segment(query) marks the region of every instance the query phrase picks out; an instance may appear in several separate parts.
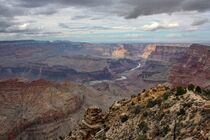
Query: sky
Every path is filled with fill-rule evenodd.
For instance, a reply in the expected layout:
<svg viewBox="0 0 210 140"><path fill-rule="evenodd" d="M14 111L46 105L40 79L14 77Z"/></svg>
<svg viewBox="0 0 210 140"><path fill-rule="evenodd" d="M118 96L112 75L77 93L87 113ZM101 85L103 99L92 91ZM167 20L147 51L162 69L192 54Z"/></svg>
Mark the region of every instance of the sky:
<svg viewBox="0 0 210 140"><path fill-rule="evenodd" d="M184 43L210 43L210 0L0 0L0 40L20 40L24 39L45 40L65 40L83 42L161 42Z"/></svg>

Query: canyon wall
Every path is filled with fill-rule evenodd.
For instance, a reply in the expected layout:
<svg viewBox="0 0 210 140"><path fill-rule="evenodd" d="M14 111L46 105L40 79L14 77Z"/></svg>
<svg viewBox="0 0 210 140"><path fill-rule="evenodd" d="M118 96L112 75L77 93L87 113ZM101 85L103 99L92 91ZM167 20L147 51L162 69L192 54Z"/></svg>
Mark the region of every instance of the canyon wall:
<svg viewBox="0 0 210 140"><path fill-rule="evenodd" d="M21 139L24 140L31 139L36 140L55 139L59 135L65 135L69 133L66 130L74 128L78 120L86 105L91 103L100 104L94 100L95 98L99 99L101 98L90 89L84 86L70 82L61 84L52 83L44 80L39 80L31 82L25 82L17 80L10 80L6 81L0 82L0 137L1 140L17 140ZM100 100L101 105L102 104L103 100Z"/></svg>
<svg viewBox="0 0 210 140"><path fill-rule="evenodd" d="M210 87L210 46L198 45L199 44L194 44L192 45L191 45L186 54L181 60L178 64L174 65L172 69L171 70L169 79L171 83L175 86L184 85L186 86L191 83L194 84L199 85L203 87Z"/></svg>
<svg viewBox="0 0 210 140"><path fill-rule="evenodd" d="M157 45L148 45L145 49L143 55L141 56L145 59L150 59L164 61L172 61L176 59L180 58L186 53L187 47L173 46L165 46L161 45L163 46Z"/></svg>

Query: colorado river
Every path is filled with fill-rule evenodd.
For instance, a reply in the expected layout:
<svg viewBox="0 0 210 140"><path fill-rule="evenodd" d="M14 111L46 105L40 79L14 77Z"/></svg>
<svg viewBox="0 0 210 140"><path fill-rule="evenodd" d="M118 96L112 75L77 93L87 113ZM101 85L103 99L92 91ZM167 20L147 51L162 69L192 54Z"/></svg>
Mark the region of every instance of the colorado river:
<svg viewBox="0 0 210 140"><path fill-rule="evenodd" d="M138 66L137 66L134 68L129 71L133 71L141 67L141 63L139 63Z"/></svg>
<svg viewBox="0 0 210 140"><path fill-rule="evenodd" d="M128 75L128 73L133 71L141 67L141 63L139 63L136 67L122 73L120 77L115 79L114 81L120 81L128 79L125 75ZM88 81L89 85L94 85L99 83L108 82L112 82L112 80L97 80L93 81L89 81L89 83Z"/></svg>

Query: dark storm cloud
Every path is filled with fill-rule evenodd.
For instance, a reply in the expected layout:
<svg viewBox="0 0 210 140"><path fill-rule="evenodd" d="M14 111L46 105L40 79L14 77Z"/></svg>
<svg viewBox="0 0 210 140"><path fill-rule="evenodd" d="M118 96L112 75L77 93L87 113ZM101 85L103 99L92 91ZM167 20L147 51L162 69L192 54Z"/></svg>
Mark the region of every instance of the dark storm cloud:
<svg viewBox="0 0 210 140"><path fill-rule="evenodd" d="M134 9L128 12L124 12L124 16L119 10L119 13L118 14L122 15L126 18L130 19L132 18L136 18L139 16L145 15L149 15L165 13L169 14L174 12L187 11L198 11L200 12L210 10L210 0L124 0L122 1L126 4L123 6L127 6L126 5L132 9Z"/></svg>
<svg viewBox="0 0 210 140"><path fill-rule="evenodd" d="M15 9L14 7L5 5L1 3L0 6L0 17L11 17L9 18L16 16L16 15L20 15L24 14L24 11L20 8L16 7Z"/></svg>
<svg viewBox="0 0 210 140"><path fill-rule="evenodd" d="M208 22L210 20L206 19L198 19L194 21L193 20L192 26L199 26L204 24Z"/></svg>
<svg viewBox="0 0 210 140"><path fill-rule="evenodd" d="M20 3L16 4L22 7L32 8L36 7L40 7L47 6L53 4L57 5L58 7L61 6L76 6L89 7L93 7L103 5L109 4L110 2L110 0L19 0L19 2Z"/></svg>
<svg viewBox="0 0 210 140"><path fill-rule="evenodd" d="M205 11L210 10L210 0L0 0L1 3L0 8L0 15L8 16L12 16L24 14L34 10L34 9L39 8L37 9L42 8L40 12L32 12L32 14L41 14L48 15L55 13L61 9L64 8L71 7L84 8L88 8L93 11L96 12L103 12L109 14L117 14L124 17L128 19L132 18L136 18L139 16L146 15L150 15L163 13L167 13L169 14L174 12L185 11L197 11L201 12ZM99 8L100 6L104 6L106 8Z"/></svg>

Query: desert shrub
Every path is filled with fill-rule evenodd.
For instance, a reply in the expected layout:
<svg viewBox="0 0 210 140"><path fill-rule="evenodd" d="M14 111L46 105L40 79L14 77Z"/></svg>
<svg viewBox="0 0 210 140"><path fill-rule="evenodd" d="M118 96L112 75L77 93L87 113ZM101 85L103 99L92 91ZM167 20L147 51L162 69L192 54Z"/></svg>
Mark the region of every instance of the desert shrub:
<svg viewBox="0 0 210 140"><path fill-rule="evenodd" d="M147 136L145 135L139 135L137 139L138 140L147 140Z"/></svg>
<svg viewBox="0 0 210 140"><path fill-rule="evenodd" d="M148 100L147 106L148 108L152 108L153 107L157 104L155 100Z"/></svg>
<svg viewBox="0 0 210 140"><path fill-rule="evenodd" d="M63 136L59 136L59 140L64 140L64 137Z"/></svg>
<svg viewBox="0 0 210 140"><path fill-rule="evenodd" d="M128 120L128 116L127 115L124 115L120 116L120 118L122 123L123 123L127 121Z"/></svg>
<svg viewBox="0 0 210 140"><path fill-rule="evenodd" d="M195 87L193 84L189 84L188 87L189 92L190 91L194 91Z"/></svg>
<svg viewBox="0 0 210 140"><path fill-rule="evenodd" d="M148 116L148 112L146 111L143 112L143 117L147 117Z"/></svg>
<svg viewBox="0 0 210 140"><path fill-rule="evenodd" d="M147 107L150 108L151 108L158 104L159 106L161 104L161 100L162 99L158 98L154 100L149 99L151 100L148 100Z"/></svg>
<svg viewBox="0 0 210 140"><path fill-rule="evenodd" d="M134 105L136 106L131 106L130 109L133 114L139 114L141 109L141 106L139 105Z"/></svg>
<svg viewBox="0 0 210 140"><path fill-rule="evenodd" d="M203 90L203 95L209 99L210 99L210 89L205 89L207 90Z"/></svg>
<svg viewBox="0 0 210 140"><path fill-rule="evenodd" d="M167 102L168 103L165 103L161 106L165 109L166 109L170 107L171 105L171 104Z"/></svg>
<svg viewBox="0 0 210 140"><path fill-rule="evenodd" d="M135 95L131 95L131 98L135 98L137 96Z"/></svg>
<svg viewBox="0 0 210 140"><path fill-rule="evenodd" d="M201 87L197 86L195 90L195 92L200 93L202 93L202 91Z"/></svg>
<svg viewBox="0 0 210 140"><path fill-rule="evenodd" d="M177 115L180 116L185 115L185 111L182 107L179 111L178 113L177 111Z"/></svg>
<svg viewBox="0 0 210 140"><path fill-rule="evenodd" d="M138 123L139 130L143 132L144 133L146 133L148 130L149 129L147 123L145 121L141 122L139 125Z"/></svg>
<svg viewBox="0 0 210 140"><path fill-rule="evenodd" d="M181 87L177 87L176 92L176 94L174 95L179 96L185 94L187 91L185 88Z"/></svg>
<svg viewBox="0 0 210 140"><path fill-rule="evenodd" d="M167 135L170 130L169 126L167 125L168 126L164 126L162 130L160 131L160 135L163 137Z"/></svg>
<svg viewBox="0 0 210 140"><path fill-rule="evenodd" d="M163 95L163 100L167 100L170 95L172 95L172 92L170 91L166 91Z"/></svg>

